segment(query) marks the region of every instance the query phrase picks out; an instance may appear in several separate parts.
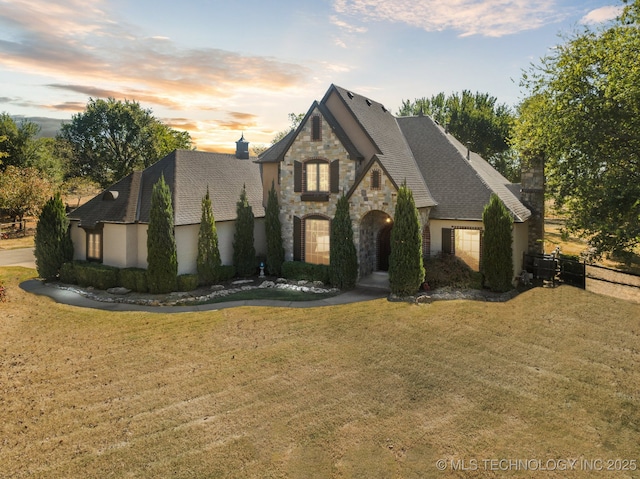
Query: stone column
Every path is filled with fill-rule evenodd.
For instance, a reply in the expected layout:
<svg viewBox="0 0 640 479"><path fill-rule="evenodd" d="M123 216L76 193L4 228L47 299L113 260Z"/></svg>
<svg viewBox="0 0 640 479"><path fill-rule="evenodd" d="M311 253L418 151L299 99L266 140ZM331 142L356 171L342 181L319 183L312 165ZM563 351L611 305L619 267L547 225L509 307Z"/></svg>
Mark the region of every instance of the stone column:
<svg viewBox="0 0 640 479"><path fill-rule="evenodd" d="M521 176L521 199L527 208L531 211L532 215L528 222L528 251L531 253L544 253L544 228L545 206L545 192L544 159L541 155L523 161Z"/></svg>

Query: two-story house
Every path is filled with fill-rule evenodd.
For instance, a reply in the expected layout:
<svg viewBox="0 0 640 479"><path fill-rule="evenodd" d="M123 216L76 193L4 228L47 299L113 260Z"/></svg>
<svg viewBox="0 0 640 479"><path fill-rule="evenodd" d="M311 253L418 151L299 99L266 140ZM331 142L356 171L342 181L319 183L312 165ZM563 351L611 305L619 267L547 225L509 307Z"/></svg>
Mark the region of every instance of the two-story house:
<svg viewBox="0 0 640 479"><path fill-rule="evenodd" d="M498 194L514 218L513 241L514 272L520 271L522 254L528 247L528 221L532 212L520 201L520 185L511 184L482 158L468 149L427 116L396 117L380 103L332 84L321 101L313 103L298 128L261 155L258 161L262 168L263 190L267 192L273 182L278 186L286 259L328 264L330 256L329 227L339 195L347 195L354 227L354 238L359 257L359 274L363 276L377 270L387 270L390 250L390 238L398 187L405 182L412 190L423 233L423 254L427 257L440 251L460 255L474 270L479 268L482 238L482 212L492 193Z"/></svg>
<svg viewBox="0 0 640 479"><path fill-rule="evenodd" d="M498 194L514 218L513 243L514 273L520 272L523 251L535 249L539 228L530 227L536 218L520 197L537 189L510 183L478 155L472 152L427 116L396 117L379 102L332 84L320 102L314 101L299 126L257 158L249 158L247 142L242 137L237 143L236 155L178 150L141 172L134 172L70 214L72 236L76 259L89 259L120 267L146 267L146 234L152 186L163 173L172 192L180 273L195 273L201 201L208 187L211 193L223 262L231 263L236 201L244 185L256 216L255 244L258 254L266 252L264 228L264 208L271 185L275 185L279 195L280 215L286 259L328 264L331 252L330 227L338 198L345 194L349 199L360 278L374 271L387 269L398 187L405 182L412 191L421 224L424 257L443 252L460 256L473 268L478 269L482 247L482 212L492 193Z"/></svg>

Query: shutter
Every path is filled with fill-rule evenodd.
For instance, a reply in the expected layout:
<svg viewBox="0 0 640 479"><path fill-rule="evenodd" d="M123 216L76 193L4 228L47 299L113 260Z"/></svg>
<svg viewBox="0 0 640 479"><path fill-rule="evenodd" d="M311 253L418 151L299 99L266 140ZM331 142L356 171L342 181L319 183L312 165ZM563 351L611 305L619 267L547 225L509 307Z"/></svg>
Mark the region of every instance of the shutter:
<svg viewBox="0 0 640 479"><path fill-rule="evenodd" d="M330 189L331 193L339 193L340 189L339 186L339 160L335 160L330 163Z"/></svg>
<svg viewBox="0 0 640 479"><path fill-rule="evenodd" d="M294 192L301 192L302 190L302 163L298 161L294 161Z"/></svg>
<svg viewBox="0 0 640 479"><path fill-rule="evenodd" d="M301 261L302 259L301 246L302 248L302 221L300 217L294 216L293 221L293 261Z"/></svg>
<svg viewBox="0 0 640 479"><path fill-rule="evenodd" d="M442 252L446 254L454 254L454 242L453 238L454 230L450 228L442 228Z"/></svg>

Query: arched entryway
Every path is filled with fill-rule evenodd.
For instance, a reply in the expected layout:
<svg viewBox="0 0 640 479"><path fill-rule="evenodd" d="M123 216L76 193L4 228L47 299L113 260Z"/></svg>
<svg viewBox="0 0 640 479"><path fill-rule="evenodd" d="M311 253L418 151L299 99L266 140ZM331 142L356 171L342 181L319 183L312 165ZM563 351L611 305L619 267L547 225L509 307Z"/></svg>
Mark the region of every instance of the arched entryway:
<svg viewBox="0 0 640 479"><path fill-rule="evenodd" d="M362 219L360 223L359 260L360 278L377 271L387 271L389 266L389 255L391 251L391 247L390 236L393 225L393 221L389 214L379 210L375 210L367 213Z"/></svg>

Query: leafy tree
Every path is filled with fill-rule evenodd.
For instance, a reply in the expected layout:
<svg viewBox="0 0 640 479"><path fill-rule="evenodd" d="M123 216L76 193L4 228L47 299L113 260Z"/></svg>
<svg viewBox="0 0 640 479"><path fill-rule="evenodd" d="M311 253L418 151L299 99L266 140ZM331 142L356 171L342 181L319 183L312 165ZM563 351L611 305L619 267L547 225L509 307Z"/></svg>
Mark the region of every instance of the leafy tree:
<svg viewBox="0 0 640 479"><path fill-rule="evenodd" d="M138 102L126 100L123 102L110 98L106 100L100 99L90 99L84 113L73 115L71 122L63 125L59 137L71 145L73 152L70 168L72 176L87 176L105 187L121 179L136 169L142 169L151 165L175 149L191 147L191 139L188 133L173 130L153 117L150 109L143 109Z"/></svg>
<svg viewBox="0 0 640 479"><path fill-rule="evenodd" d="M0 158L4 158L0 164L0 171L9 166L31 166L33 159L34 151L33 144L40 128L37 124L28 120L23 120L18 123L7 113L2 113L0 116L0 137L5 138L0 143Z"/></svg>
<svg viewBox="0 0 640 479"><path fill-rule="evenodd" d="M347 197L343 195L338 201L334 218L331 223L330 244L330 275L332 286L342 289L350 289L355 287L358 273L358 265L357 252L354 243L352 222L349 211L349 203Z"/></svg>
<svg viewBox="0 0 640 479"><path fill-rule="evenodd" d="M567 212L567 229L588 239L598 255L604 253L629 254L640 241L640 123L640 4L633 2L626 5L621 16L616 21L598 29L587 29L571 37L523 75L521 84L530 95L520 104L520 115L516 130L516 145L524 160L535 157L544 158L547 180L547 189L557 204Z"/></svg>
<svg viewBox="0 0 640 479"><path fill-rule="evenodd" d="M64 205L58 193L47 201L42 210L36 229L35 240L35 252L36 266L39 276L46 280L53 280L57 278L61 267L64 263L73 260L73 247L69 230L69 224Z"/></svg>
<svg viewBox="0 0 640 479"><path fill-rule="evenodd" d="M198 240L197 273L198 271L199 281L203 284L211 284L219 279L219 272L221 264L221 259L219 250L217 233L209 191L207 187L207 192L202 201L202 212Z"/></svg>
<svg viewBox="0 0 640 479"><path fill-rule="evenodd" d="M397 201L395 211L394 225L391 231L391 252L389 258L389 280L392 293L400 296L411 295L417 292L419 288L424 281L425 275L422 256L421 239L419 219L412 192L405 183L398 190Z"/></svg>
<svg viewBox="0 0 640 479"><path fill-rule="evenodd" d="M12 165L7 167L3 173L0 173L0 208L5 209L12 218L16 218L21 222L26 215L37 215L47 200L53 193L53 188L51 184L47 179L43 178L41 174L37 169L29 167L21 168Z"/></svg>
<svg viewBox="0 0 640 479"><path fill-rule="evenodd" d="M484 282L492 291L503 292L512 289L513 271L512 240L512 232L513 220L507 209L497 195L492 194L489 202L485 207L483 213L483 222L484 228L482 262L481 268Z"/></svg>
<svg viewBox="0 0 640 479"><path fill-rule="evenodd" d="M249 276L254 274L256 269L256 254L254 244L254 216L252 209L248 202L245 185L243 185L239 201L237 203L237 215L235 227L233 246L234 250L233 255L233 261L236 271L239 276Z"/></svg>
<svg viewBox="0 0 640 479"><path fill-rule="evenodd" d="M517 156L512 153L510 142L515 116L507 105L497 103L497 99L489 94L464 90L461 94L455 93L447 96L442 92L427 98L416 99L412 102L404 99L398 113L401 116L417 115L421 112L432 117L435 121L447 128L454 137L491 163L498 171L511 181L519 181L519 161Z"/></svg>
<svg viewBox="0 0 640 479"><path fill-rule="evenodd" d="M154 186L152 192L150 218L147 234L147 259L148 265L147 274L149 293L165 293L177 290L177 252L174 231L174 217L171 192L162 175L160 179Z"/></svg>
<svg viewBox="0 0 640 479"><path fill-rule="evenodd" d="M279 217L280 210L274 182L272 182L268 197L265 218L265 223L267 246L266 268L269 274L277 276L281 275L281 269L284 262L284 250L282 242L282 238L281 223Z"/></svg>

